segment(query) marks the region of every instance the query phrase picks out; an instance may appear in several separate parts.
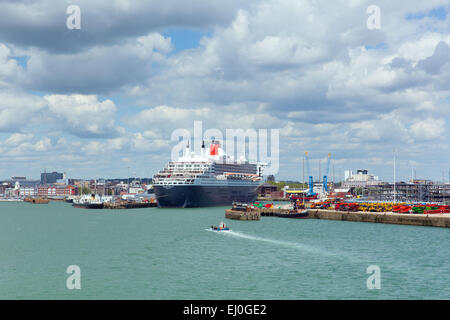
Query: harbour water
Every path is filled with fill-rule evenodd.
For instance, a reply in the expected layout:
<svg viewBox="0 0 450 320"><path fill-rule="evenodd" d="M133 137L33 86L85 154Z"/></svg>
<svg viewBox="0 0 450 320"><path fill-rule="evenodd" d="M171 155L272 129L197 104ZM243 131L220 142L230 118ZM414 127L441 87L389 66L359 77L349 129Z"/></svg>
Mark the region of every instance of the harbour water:
<svg viewBox="0 0 450 320"><path fill-rule="evenodd" d="M422 227L337 221L281 219L265 217L258 221L226 221L233 231L220 233L209 231L208 227L224 219L224 207L192 209L165 209L151 208L127 210L95 210L77 209L66 203L53 202L42 205L23 203L0 203L0 299L450 299L449 249L450 231L445 228ZM66 286L68 265L78 265L81 270L81 290L69 290ZM369 265L378 265L381 271L381 289L368 290L366 283L368 276L366 270Z"/></svg>

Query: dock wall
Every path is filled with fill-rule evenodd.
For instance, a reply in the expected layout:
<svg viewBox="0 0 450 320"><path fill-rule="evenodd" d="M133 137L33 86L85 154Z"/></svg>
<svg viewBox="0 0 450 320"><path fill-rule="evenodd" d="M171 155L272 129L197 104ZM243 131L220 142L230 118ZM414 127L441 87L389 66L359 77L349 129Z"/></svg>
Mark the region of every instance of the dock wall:
<svg viewBox="0 0 450 320"><path fill-rule="evenodd" d="M392 224L409 225L422 226L443 227L450 228L450 215L443 215L435 214L431 215L421 214L403 214L388 212L379 213L373 212L349 212L329 210L313 210L309 210L309 218L312 219L339 220L343 221L366 222Z"/></svg>
<svg viewBox="0 0 450 320"><path fill-rule="evenodd" d="M228 209L226 210L225 211L225 217L229 219L238 220L260 220L261 215L259 211L260 210L245 211L241 211Z"/></svg>
<svg viewBox="0 0 450 320"><path fill-rule="evenodd" d="M317 219L342 221L365 222L406 225L439 227L450 228L450 214L403 214L388 212L384 212L380 213L376 212L352 212L318 209L310 209L309 212L308 219ZM286 209L262 208L264 209L255 209L248 211L240 211L230 209L226 210L225 217L230 219L241 220L260 220L260 216L275 216L275 213L287 213L290 211Z"/></svg>

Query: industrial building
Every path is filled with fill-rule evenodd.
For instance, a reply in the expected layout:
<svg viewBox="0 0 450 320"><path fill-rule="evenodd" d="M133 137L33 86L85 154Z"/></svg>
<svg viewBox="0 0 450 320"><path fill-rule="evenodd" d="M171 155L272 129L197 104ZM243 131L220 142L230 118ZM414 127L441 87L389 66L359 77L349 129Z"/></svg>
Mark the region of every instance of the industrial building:
<svg viewBox="0 0 450 320"><path fill-rule="evenodd" d="M394 197L397 202L450 202L450 184L428 182L424 183L414 180L413 183L399 182L394 185L393 183L382 183L374 185L370 185L362 188L362 195L370 200L387 201L394 201Z"/></svg>
<svg viewBox="0 0 450 320"><path fill-rule="evenodd" d="M281 193L282 195L282 192L278 192L277 190L277 186L274 185L269 183L265 183L261 185L260 185L257 190L257 193L259 197L272 197L273 194L276 194L276 197L281 197L280 194Z"/></svg>
<svg viewBox="0 0 450 320"><path fill-rule="evenodd" d="M65 178L63 173L53 172L49 173L46 172L42 173L41 174L41 178L40 183L43 185L56 183L58 180L63 179Z"/></svg>
<svg viewBox="0 0 450 320"><path fill-rule="evenodd" d="M358 170L357 170L356 174L351 170L346 170L345 173L345 180L342 185L342 187L346 188L359 187L363 187L373 185L377 185L381 183L379 180L378 176L373 175L368 173L368 170L362 169Z"/></svg>

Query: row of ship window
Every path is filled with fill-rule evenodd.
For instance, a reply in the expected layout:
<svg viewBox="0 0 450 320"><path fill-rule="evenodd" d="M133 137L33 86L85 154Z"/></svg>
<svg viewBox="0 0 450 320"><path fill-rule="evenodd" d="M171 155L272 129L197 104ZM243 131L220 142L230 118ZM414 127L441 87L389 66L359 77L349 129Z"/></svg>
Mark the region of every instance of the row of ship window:
<svg viewBox="0 0 450 320"><path fill-rule="evenodd" d="M172 168L177 167L177 168L198 167L208 168L210 166L208 165L204 165L196 164L194 165L169 165L169 168Z"/></svg>

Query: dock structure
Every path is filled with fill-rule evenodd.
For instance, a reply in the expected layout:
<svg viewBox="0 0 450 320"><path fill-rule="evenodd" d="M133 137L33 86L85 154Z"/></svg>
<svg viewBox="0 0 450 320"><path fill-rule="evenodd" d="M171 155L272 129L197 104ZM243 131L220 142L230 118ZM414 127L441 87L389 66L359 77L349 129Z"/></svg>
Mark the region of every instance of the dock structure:
<svg viewBox="0 0 450 320"><path fill-rule="evenodd" d="M225 217L229 219L238 220L260 220L261 214L259 210L250 210L246 211L242 210L236 210L229 209L225 210Z"/></svg>
<svg viewBox="0 0 450 320"><path fill-rule="evenodd" d="M306 217L300 218L313 219L334 220L341 221L364 222L420 226L426 226L450 228L450 214L407 214L388 212L382 212L340 211L324 209L309 209ZM292 212L292 218L296 218L294 210L271 208L258 208L249 210L239 210L227 209L225 215L226 218L238 220L260 220L260 216L267 217L288 217Z"/></svg>
<svg viewBox="0 0 450 320"><path fill-rule="evenodd" d="M103 208L106 209L131 209L142 208L157 207L157 206L156 202L127 202L123 201L121 202L106 202L103 204Z"/></svg>
<svg viewBox="0 0 450 320"><path fill-rule="evenodd" d="M291 201L290 198L276 197L257 197L256 201L263 201L280 202L289 202Z"/></svg>
<svg viewBox="0 0 450 320"><path fill-rule="evenodd" d="M49 200L48 199L40 198L26 198L25 197L24 202L27 202L35 204L48 204L49 202Z"/></svg>
<svg viewBox="0 0 450 320"><path fill-rule="evenodd" d="M354 212L314 209L309 211L309 215L308 218L313 219L336 220L344 221L365 222L407 225L440 227L450 228L450 214L405 214L389 212Z"/></svg>

